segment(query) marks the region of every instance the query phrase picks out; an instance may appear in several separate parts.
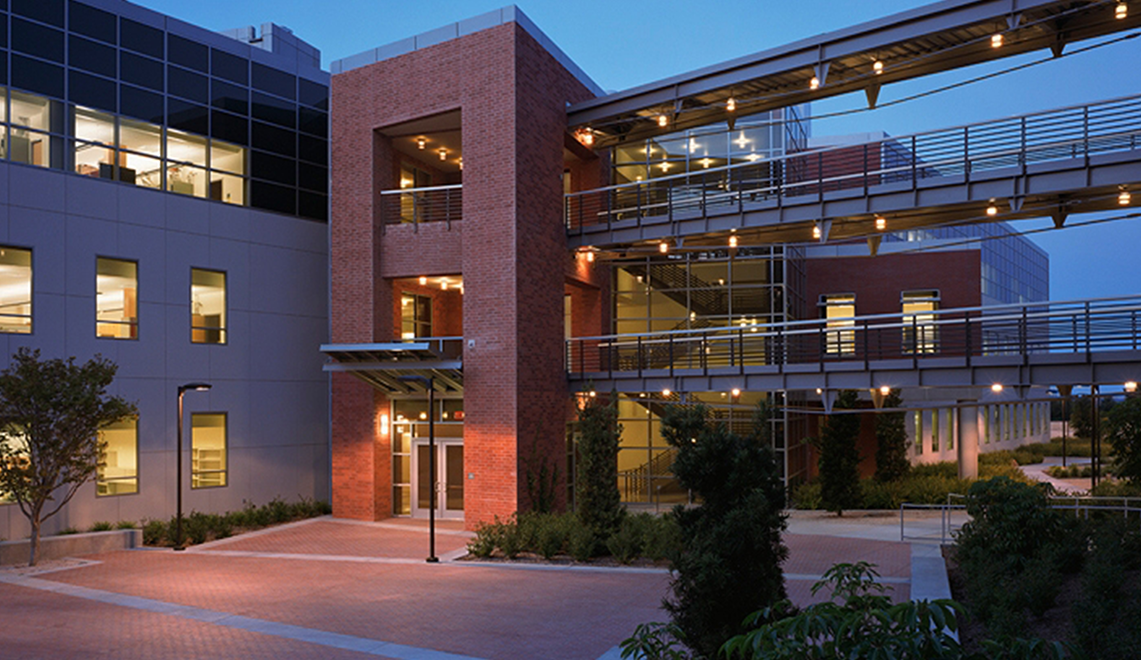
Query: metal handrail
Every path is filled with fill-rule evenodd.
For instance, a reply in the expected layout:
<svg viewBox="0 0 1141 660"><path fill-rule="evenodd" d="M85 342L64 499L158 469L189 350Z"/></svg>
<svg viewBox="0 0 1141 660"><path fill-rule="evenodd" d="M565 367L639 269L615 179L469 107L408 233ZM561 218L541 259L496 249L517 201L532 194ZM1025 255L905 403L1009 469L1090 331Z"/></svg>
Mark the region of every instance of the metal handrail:
<svg viewBox="0 0 1141 660"><path fill-rule="evenodd" d="M393 195L419 193L424 193L449 190L461 190L464 184L451 184L436 186L431 186L412 188L404 188L383 190L378 193L381 195Z"/></svg>
<svg viewBox="0 0 1141 660"><path fill-rule="evenodd" d="M893 136L867 143L826 147L652 178L565 194L564 219L568 232L615 221L615 217L632 214L638 218L695 210L707 216L711 208L728 203L740 212L746 195L756 198L822 194L827 190L863 187L953 174L970 176L972 172L1065 158L1078 158L1097 152L1137 149L1141 140L1141 94L1082 105L1076 105L908 135Z"/></svg>
<svg viewBox="0 0 1141 660"><path fill-rule="evenodd" d="M383 224L410 224L417 225L421 223L458 221L462 219L462 183L414 188L405 188L380 191L379 207Z"/></svg>

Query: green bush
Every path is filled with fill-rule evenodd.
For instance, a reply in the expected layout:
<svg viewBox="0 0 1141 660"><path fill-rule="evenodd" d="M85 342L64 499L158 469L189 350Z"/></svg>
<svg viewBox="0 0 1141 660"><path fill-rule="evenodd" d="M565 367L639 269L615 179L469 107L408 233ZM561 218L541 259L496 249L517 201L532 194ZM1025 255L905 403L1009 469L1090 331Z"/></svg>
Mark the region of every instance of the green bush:
<svg viewBox="0 0 1141 660"><path fill-rule="evenodd" d="M580 524L574 514L535 513L526 515L525 519L531 521L530 544L534 552L548 560L559 554L563 553L567 546L570 528L574 525Z"/></svg>
<svg viewBox="0 0 1141 660"><path fill-rule="evenodd" d="M606 543L607 548L612 556L621 564L628 564L641 553L643 548L644 530L645 525L640 520L641 516L629 516L624 519L616 532L610 536Z"/></svg>
<svg viewBox="0 0 1141 660"><path fill-rule="evenodd" d="M138 528L138 524L136 522L127 520L123 520L118 522L115 526L116 529L121 530L135 529Z"/></svg>
<svg viewBox="0 0 1141 660"><path fill-rule="evenodd" d="M98 521L93 524L90 530L92 532L100 532L111 531L114 529L114 525L108 521Z"/></svg>
<svg viewBox="0 0 1141 660"><path fill-rule="evenodd" d="M571 527L568 540L568 550L571 556L575 561L584 562L590 561L598 553L598 541L596 536L592 530L584 525L579 524Z"/></svg>
<svg viewBox="0 0 1141 660"><path fill-rule="evenodd" d="M792 494L792 507L799 510L817 510L823 508L823 503L821 495L821 484L817 481L811 481L809 482L804 482L794 487Z"/></svg>
<svg viewBox="0 0 1141 660"><path fill-rule="evenodd" d="M72 535L79 534L80 530L76 528L72 527L68 527L59 531L57 535Z"/></svg>
<svg viewBox="0 0 1141 660"><path fill-rule="evenodd" d="M681 551L681 531L676 518L671 513L662 516L651 518L651 522L647 525L644 531L643 548L643 554L650 559L656 561L676 558Z"/></svg>
<svg viewBox="0 0 1141 660"><path fill-rule="evenodd" d="M160 520L150 520L145 522L143 529L144 545L155 546L167 545L169 541L167 522Z"/></svg>
<svg viewBox="0 0 1141 660"><path fill-rule="evenodd" d="M479 558L487 558L491 556L501 543L502 528L503 524L496 516L493 522L481 522L476 526L474 538L467 545L467 551Z"/></svg>

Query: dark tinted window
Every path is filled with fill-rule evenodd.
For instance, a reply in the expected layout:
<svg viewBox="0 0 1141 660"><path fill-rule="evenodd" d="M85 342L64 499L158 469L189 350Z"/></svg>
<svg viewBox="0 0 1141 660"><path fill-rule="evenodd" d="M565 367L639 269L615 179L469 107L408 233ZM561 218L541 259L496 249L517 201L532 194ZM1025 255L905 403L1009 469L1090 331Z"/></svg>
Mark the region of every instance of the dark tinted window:
<svg viewBox="0 0 1141 660"><path fill-rule="evenodd" d="M296 210L295 197L295 190L287 187L255 180L250 182L251 200L251 206L264 209L290 214L295 214Z"/></svg>
<svg viewBox="0 0 1141 660"><path fill-rule="evenodd" d="M163 91L164 75L162 63L154 60L127 52L121 52L120 59L122 80L158 91Z"/></svg>
<svg viewBox="0 0 1141 660"><path fill-rule="evenodd" d="M12 84L16 87L46 95L62 98L64 93L64 71L63 67L50 64L17 55L12 55Z"/></svg>
<svg viewBox="0 0 1141 660"><path fill-rule="evenodd" d="M168 123L170 127L202 135L208 135L209 112L207 108L168 97Z"/></svg>
<svg viewBox="0 0 1141 660"><path fill-rule="evenodd" d="M24 16L62 28L64 24L64 5L63 0L12 0L11 5L13 13Z"/></svg>
<svg viewBox="0 0 1141 660"><path fill-rule="evenodd" d="M165 115L163 100L163 96L125 85L120 85L120 113L155 123L162 123Z"/></svg>
<svg viewBox="0 0 1141 660"><path fill-rule="evenodd" d="M249 113L248 89L217 80L212 80L212 104L216 107L222 108L245 115Z"/></svg>
<svg viewBox="0 0 1141 660"><path fill-rule="evenodd" d="M4 47L8 47L8 27L7 22L4 17L0 16L0 46Z"/></svg>
<svg viewBox="0 0 1141 660"><path fill-rule="evenodd" d="M255 91L252 95L252 113L253 117L290 128L296 128L296 105Z"/></svg>
<svg viewBox="0 0 1141 660"><path fill-rule="evenodd" d="M71 32L82 34L111 44L116 44L116 24L115 15L72 0L69 4L69 11L70 15L69 26Z"/></svg>
<svg viewBox="0 0 1141 660"><path fill-rule="evenodd" d="M117 74L116 59L116 52L114 48L72 35L69 40L69 52L68 56L71 66L115 78Z"/></svg>
<svg viewBox="0 0 1141 660"><path fill-rule="evenodd" d="M208 73L208 64L209 50L206 46L175 35L171 34L168 37L168 58L171 62L206 73Z"/></svg>
<svg viewBox="0 0 1141 660"><path fill-rule="evenodd" d="M69 71L69 99L76 104L98 108L112 112L116 112L116 84L112 81L92 76L76 71Z"/></svg>
<svg viewBox="0 0 1141 660"><path fill-rule="evenodd" d="M324 165L328 165L328 145L327 141L301 134L299 136L299 153L301 158L305 160Z"/></svg>
<svg viewBox="0 0 1141 660"><path fill-rule="evenodd" d="M327 137L328 127L328 114L302 107L299 113L301 130L322 137Z"/></svg>
<svg viewBox="0 0 1141 660"><path fill-rule="evenodd" d="M124 18L120 22L120 40L123 47L162 59L164 55L163 34L161 30Z"/></svg>
<svg viewBox="0 0 1141 660"><path fill-rule="evenodd" d="M58 62L62 64L64 60L64 37L62 31L50 28L17 18L12 18L13 29L12 48L18 51Z"/></svg>
<svg viewBox="0 0 1141 660"><path fill-rule="evenodd" d="M299 78L299 100L303 103L324 110L328 110L329 91L327 86L317 84L303 78Z"/></svg>
<svg viewBox="0 0 1141 660"><path fill-rule="evenodd" d="M8 81L7 71L8 71L8 52L0 52L0 84L6 84Z"/></svg>
<svg viewBox="0 0 1141 660"><path fill-rule="evenodd" d="M328 199L325 195L320 195L303 191L299 191L299 214L304 217L321 221L327 221L328 217Z"/></svg>
<svg viewBox="0 0 1141 660"><path fill-rule="evenodd" d="M168 66L168 93L203 103L209 103L209 85L207 76L187 71L178 67Z"/></svg>
<svg viewBox="0 0 1141 660"><path fill-rule="evenodd" d="M304 188L324 193L327 193L328 181L328 172L327 168L303 163L299 163L299 185Z"/></svg>
<svg viewBox="0 0 1141 660"><path fill-rule="evenodd" d="M251 176L261 178L288 185L296 185L296 161L290 159L264 153L255 150L251 152L250 167Z"/></svg>
<svg viewBox="0 0 1141 660"><path fill-rule="evenodd" d="M215 110L211 112L212 124L211 136L216 138L242 145L249 145L248 124L248 118L236 116L225 112Z"/></svg>
<svg viewBox="0 0 1141 660"><path fill-rule="evenodd" d="M256 63L252 63L253 87L294 101L296 96L296 76Z"/></svg>
<svg viewBox="0 0 1141 660"><path fill-rule="evenodd" d="M212 50L212 75L226 79L247 86L249 77L248 68L248 60L222 51Z"/></svg>
<svg viewBox="0 0 1141 660"><path fill-rule="evenodd" d="M252 146L257 148L292 157L295 156L295 132L254 121L252 125Z"/></svg>

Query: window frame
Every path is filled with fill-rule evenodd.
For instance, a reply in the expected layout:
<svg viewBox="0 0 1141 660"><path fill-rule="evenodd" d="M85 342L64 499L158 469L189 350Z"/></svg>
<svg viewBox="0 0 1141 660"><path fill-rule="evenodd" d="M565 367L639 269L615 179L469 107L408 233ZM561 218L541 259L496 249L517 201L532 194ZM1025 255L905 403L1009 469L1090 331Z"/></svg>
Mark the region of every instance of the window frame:
<svg viewBox="0 0 1141 660"><path fill-rule="evenodd" d="M103 469L106 467L101 459L99 468L97 469L95 481L97 498L112 497L120 497L140 494L141 490L140 478L139 443L139 417L136 415L130 418L134 421L133 431L135 454L134 474L130 477L114 477L106 480L102 475ZM110 482L127 481L132 479L135 483L135 488L134 492L124 493L102 493L100 488ZM106 429L101 429L100 434ZM101 442L104 442L101 437Z"/></svg>
<svg viewBox="0 0 1141 660"><path fill-rule="evenodd" d="M95 337L100 339L138 341L140 329L139 302L139 262L136 260L105 256L97 254L95 271L96 279L95 287L96 295L95 326ZM118 262L126 264L133 264L135 268L135 313L133 321L100 321L99 316L98 302L99 288L98 279L100 275L99 265L101 260ZM120 336L100 335L99 328L101 324L107 324L119 327L126 326L129 330L128 336L124 337Z"/></svg>
<svg viewBox="0 0 1141 660"><path fill-rule="evenodd" d="M856 292L837 292L820 294L818 305L821 311L821 317L825 322L825 339L823 347L824 357L854 357L856 353L855 323L857 299ZM828 313L830 309L850 306L852 311L851 316L829 318Z"/></svg>
<svg viewBox="0 0 1141 660"><path fill-rule="evenodd" d="M900 292L901 326L901 351L906 355L934 355L940 352L940 335L936 315L940 309L941 293L939 289L914 289ZM930 310L907 310L907 305L914 305L928 303L932 306Z"/></svg>
<svg viewBox="0 0 1141 660"><path fill-rule="evenodd" d="M214 345L228 345L228 321L229 315L228 304L229 300L228 291L228 271L190 266L189 300L188 311L190 315L189 324L191 344ZM193 292L195 271L218 274L222 275L222 315L221 325L217 327L201 326L194 326L194 299ZM219 331L219 341L210 341L206 339L194 340L196 330L205 333L212 331Z"/></svg>
<svg viewBox="0 0 1141 660"><path fill-rule="evenodd" d="M25 247L17 245L0 244L0 251L5 250L20 250L29 253L29 301L28 299L29 313L26 315L17 315L4 313L0 313L0 318L15 317L26 317L28 321L28 328L27 332L18 332L3 330L0 325L0 335L24 335L33 336L35 327L34 318L35 302L35 250L31 247Z"/></svg>
<svg viewBox="0 0 1141 660"><path fill-rule="evenodd" d="M190 434L190 486L192 490L206 490L229 487L231 483L229 479L229 438L228 411L196 411L191 413ZM194 422L195 416L216 415L221 415L223 422L222 426L223 432L222 461L222 468L218 470L195 470L194 463L194 431L195 427ZM215 485L196 485L195 477L201 474L218 474L222 474L222 483Z"/></svg>

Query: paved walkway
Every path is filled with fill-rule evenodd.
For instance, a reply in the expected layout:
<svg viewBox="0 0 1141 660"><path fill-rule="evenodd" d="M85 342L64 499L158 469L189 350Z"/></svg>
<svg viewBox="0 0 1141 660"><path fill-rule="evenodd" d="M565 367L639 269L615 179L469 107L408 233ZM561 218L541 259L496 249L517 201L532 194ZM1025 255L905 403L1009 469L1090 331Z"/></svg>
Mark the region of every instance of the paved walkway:
<svg viewBox="0 0 1141 660"><path fill-rule="evenodd" d="M666 570L613 567L524 567L455 561L470 535L454 523L443 523L437 533L438 566L425 563L428 536L421 521L363 523L322 518L198 546L180 554L165 550L124 551L89 557L88 562L63 564L60 571L28 576L0 573L0 594L8 619L0 635L4 658L97 657L397 658L403 660L457 660L463 658L595 659L616 656L614 648L641 622L666 620L659 604L668 591L669 575ZM791 555L785 567L789 596L802 607L812 601L810 587L834 562L873 561L897 601L931 591L923 583L935 562L918 572L915 547L932 545L900 543L897 515L828 516L794 512L786 539Z"/></svg>
<svg viewBox="0 0 1141 660"><path fill-rule="evenodd" d="M1045 473L1050 466L1062 466L1062 457L1045 457L1042 463L1019 466L1023 473L1033 480L1051 484L1059 493L1080 494L1085 494L1089 492L1091 480L1087 478L1083 480L1066 480L1055 478ZM1080 465L1089 465L1092 460L1087 457L1068 457L1066 461L1067 466Z"/></svg>

